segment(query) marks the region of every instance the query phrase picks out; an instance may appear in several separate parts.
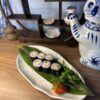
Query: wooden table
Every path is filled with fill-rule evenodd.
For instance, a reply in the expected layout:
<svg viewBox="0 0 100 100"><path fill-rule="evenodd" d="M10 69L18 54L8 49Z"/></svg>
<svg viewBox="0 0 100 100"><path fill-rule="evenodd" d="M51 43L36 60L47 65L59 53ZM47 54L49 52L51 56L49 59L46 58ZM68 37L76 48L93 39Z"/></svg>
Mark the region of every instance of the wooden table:
<svg viewBox="0 0 100 100"><path fill-rule="evenodd" d="M53 100L44 94L38 91L33 88L32 87L21 75L18 71L16 67L16 59L18 52L18 45L23 44L18 41L8 41L5 39L0 39L0 100ZM77 47L73 48L69 47L65 45L55 45L39 44L50 48L58 52L59 53L68 60L71 64L75 66L78 71L79 69L80 73L84 76L84 80L85 79L87 84L95 94L95 96L93 97L88 97L84 99L87 100L100 100L100 72L94 70L81 65L79 62L79 52ZM35 43L30 43L33 44L37 44Z"/></svg>

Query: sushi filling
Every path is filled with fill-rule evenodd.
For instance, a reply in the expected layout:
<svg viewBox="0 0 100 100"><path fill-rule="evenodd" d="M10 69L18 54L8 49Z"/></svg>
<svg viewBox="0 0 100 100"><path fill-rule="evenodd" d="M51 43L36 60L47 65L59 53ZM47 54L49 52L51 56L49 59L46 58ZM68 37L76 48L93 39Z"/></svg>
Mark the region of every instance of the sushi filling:
<svg viewBox="0 0 100 100"><path fill-rule="evenodd" d="M50 61L54 59L54 58L51 54L47 54L45 57L45 59Z"/></svg>
<svg viewBox="0 0 100 100"><path fill-rule="evenodd" d="M40 59L44 59L45 58L45 54L41 52L42 53L40 53L36 56Z"/></svg>
<svg viewBox="0 0 100 100"><path fill-rule="evenodd" d="M60 70L61 67L60 66L58 63L54 63L51 65L51 69L56 71Z"/></svg>
<svg viewBox="0 0 100 100"><path fill-rule="evenodd" d="M38 52L37 51L34 51L30 52L30 57L32 58L36 58L38 54Z"/></svg>
<svg viewBox="0 0 100 100"><path fill-rule="evenodd" d="M49 71L51 63L52 62L46 60L44 61L43 61L42 65L42 69L45 71Z"/></svg>
<svg viewBox="0 0 100 100"><path fill-rule="evenodd" d="M61 67L58 63L53 63L51 66L51 72L54 74L59 74Z"/></svg>
<svg viewBox="0 0 100 100"><path fill-rule="evenodd" d="M40 68L42 64L42 60L40 59L35 59L33 62L33 66L37 68Z"/></svg>

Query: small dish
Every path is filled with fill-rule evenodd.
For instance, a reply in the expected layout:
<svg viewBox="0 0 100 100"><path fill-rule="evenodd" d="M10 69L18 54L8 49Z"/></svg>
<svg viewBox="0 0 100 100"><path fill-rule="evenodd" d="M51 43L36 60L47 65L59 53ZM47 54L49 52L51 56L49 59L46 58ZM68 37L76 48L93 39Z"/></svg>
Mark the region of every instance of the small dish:
<svg viewBox="0 0 100 100"><path fill-rule="evenodd" d="M53 28L55 29L47 29L46 33L45 34L46 37L49 38L55 38L59 37L61 33L58 28Z"/></svg>
<svg viewBox="0 0 100 100"><path fill-rule="evenodd" d="M44 19L43 22L44 24L49 25L54 23L54 19L52 18L47 18L49 19Z"/></svg>

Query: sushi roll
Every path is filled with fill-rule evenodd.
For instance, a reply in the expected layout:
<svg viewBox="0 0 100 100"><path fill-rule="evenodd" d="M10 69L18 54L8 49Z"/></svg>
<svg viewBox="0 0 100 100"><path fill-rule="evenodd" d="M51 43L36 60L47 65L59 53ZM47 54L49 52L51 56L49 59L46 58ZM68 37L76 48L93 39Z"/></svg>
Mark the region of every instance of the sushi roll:
<svg viewBox="0 0 100 100"><path fill-rule="evenodd" d="M33 61L37 56L38 54L38 51L33 51L31 52L30 52L29 56L30 56Z"/></svg>
<svg viewBox="0 0 100 100"><path fill-rule="evenodd" d="M45 53L40 52L37 56L37 58L42 59L42 61L45 57Z"/></svg>
<svg viewBox="0 0 100 100"><path fill-rule="evenodd" d="M44 60L42 64L42 70L46 72L50 72L50 70L51 62L46 60Z"/></svg>
<svg viewBox="0 0 100 100"><path fill-rule="evenodd" d="M60 71L61 68L60 64L57 63L53 63L51 66L51 73L58 75Z"/></svg>
<svg viewBox="0 0 100 100"><path fill-rule="evenodd" d="M51 61L54 59L53 55L50 54L46 54L45 59Z"/></svg>
<svg viewBox="0 0 100 100"><path fill-rule="evenodd" d="M42 61L41 59L40 59L35 59L33 62L33 67L37 70L43 70L41 69Z"/></svg>

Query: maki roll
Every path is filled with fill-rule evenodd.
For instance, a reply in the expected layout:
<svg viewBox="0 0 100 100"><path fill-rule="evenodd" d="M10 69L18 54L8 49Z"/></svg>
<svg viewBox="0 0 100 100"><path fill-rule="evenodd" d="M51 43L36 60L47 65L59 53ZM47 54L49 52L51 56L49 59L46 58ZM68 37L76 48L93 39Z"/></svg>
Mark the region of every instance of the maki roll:
<svg viewBox="0 0 100 100"><path fill-rule="evenodd" d="M60 71L61 68L60 64L57 63L53 63L51 66L51 73L58 75Z"/></svg>
<svg viewBox="0 0 100 100"><path fill-rule="evenodd" d="M45 72L50 72L50 70L51 62L46 60L44 62L43 60L42 66L42 70L47 71Z"/></svg>
<svg viewBox="0 0 100 100"><path fill-rule="evenodd" d="M37 56L38 54L38 51L33 51L31 52L30 52L29 56L30 56L33 61Z"/></svg>
<svg viewBox="0 0 100 100"><path fill-rule="evenodd" d="M40 59L35 59L33 62L33 67L37 70L41 70L42 60Z"/></svg>
<svg viewBox="0 0 100 100"><path fill-rule="evenodd" d="M49 54L46 54L45 59L50 61L54 59L53 55Z"/></svg>
<svg viewBox="0 0 100 100"><path fill-rule="evenodd" d="M45 57L45 53L40 52L37 56L37 58L42 59L42 61Z"/></svg>

